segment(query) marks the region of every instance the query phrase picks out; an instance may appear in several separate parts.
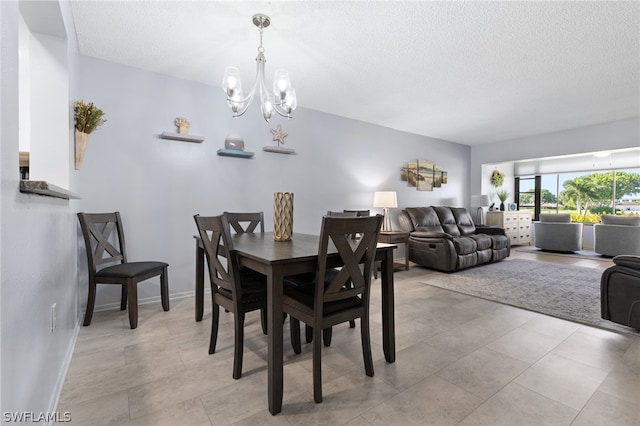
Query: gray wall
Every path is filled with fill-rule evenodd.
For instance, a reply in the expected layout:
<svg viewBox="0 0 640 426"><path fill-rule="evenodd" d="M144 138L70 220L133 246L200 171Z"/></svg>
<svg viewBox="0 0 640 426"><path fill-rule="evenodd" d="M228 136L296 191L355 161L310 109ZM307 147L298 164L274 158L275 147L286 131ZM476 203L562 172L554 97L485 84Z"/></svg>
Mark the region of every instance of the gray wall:
<svg viewBox="0 0 640 426"><path fill-rule="evenodd" d="M170 285L173 296L193 291L193 213L214 214L227 210L265 210L268 229L272 227L272 195L275 190L295 192L294 229L299 232L318 232L321 215L328 209L371 208L374 190L397 190L400 207L436 204L467 205L471 193L477 193L476 183L483 163L595 150L631 146L638 143L637 120L552 135L473 148L401 132L300 108L292 121L280 123L288 134L285 145L297 149L295 157L262 152L262 146L272 144L270 128L261 121L255 104L243 119L233 120L219 88L193 83L76 55L75 36L69 33L69 86L72 99L90 100L105 110L109 121L92 136L81 171L70 170L70 190L81 195L81 201L66 201L18 193L18 96L17 39L18 5L14 2L0 2L0 173L2 177L0 215L0 344L1 370L0 405L2 411L45 411L54 409L86 300L86 263L80 242L75 212L117 210L123 212L131 259L156 258L170 262ZM434 161L449 173L449 184L432 192L420 192L399 181L399 169L405 162L421 158ZM174 131L173 121L176 116L187 116L192 123L191 133L207 137L203 144L163 140L155 136L163 131ZM227 133L238 132L245 138L246 149L257 153L252 160L216 156ZM102 285L96 302L103 307L117 301L117 291ZM50 305L57 302L58 325L56 333L50 333ZM157 285L143 285L139 297L157 297ZM69 16L66 4L60 4L64 16Z"/></svg>
<svg viewBox="0 0 640 426"><path fill-rule="evenodd" d="M193 291L194 269L194 214L214 215L226 211L264 211L267 230L272 229L273 192L278 191L294 192L294 232L319 233L321 216L328 210L355 209L371 209L375 190L396 190L400 207L436 204L465 205L468 199L469 165L470 147L419 136L302 108L297 109L292 120L273 120L268 126L259 115L259 103L254 103L244 117L233 119L221 88L182 80L83 56L79 62L79 98L93 102L106 112L107 123L92 135L81 169L77 172L78 192L83 199L73 203L76 210L89 212L121 210L127 234L128 251L131 259L162 259L169 263L170 288L173 294ZM431 192L420 192L400 181L400 168L407 162L420 158L431 160L448 171L449 183ZM231 132L239 133L245 140L245 150L255 152L254 159L243 159L218 156L216 150L223 148L226 135ZM191 123L189 133L206 137L202 144L161 139L157 136L163 131L175 132L174 119L179 116L187 117ZM270 131L278 123L288 135L284 146L296 149L295 156L263 152L262 146L275 144ZM116 304L119 296L117 288L100 286L96 305ZM140 298L158 297L157 285L141 285ZM400 209L393 209L394 221ZM85 278L81 273L81 288Z"/></svg>
<svg viewBox="0 0 640 426"><path fill-rule="evenodd" d="M19 117L18 74L18 24L20 15L17 2L0 2L0 109L0 170L2 181L0 189L1 202L0 207L0 309L1 385L0 404L2 412L43 412L54 409L72 351L77 329L79 314L76 256L77 241L76 220L68 201L19 193L18 152L19 120L25 118ZM51 333L51 306L54 302L57 306L57 325L55 333Z"/></svg>
<svg viewBox="0 0 640 426"><path fill-rule="evenodd" d="M472 177L470 189L472 194L480 194L482 190L486 191L490 188L489 178L492 168L485 171L489 173L482 176L482 164L506 163L511 170L501 170L506 172L506 177L513 177L513 164L508 164L514 161L540 158L627 148L637 148L640 144L640 119L636 117L626 120L552 133L494 143L489 143L471 147L471 154L470 173ZM507 187L513 195L513 185Z"/></svg>

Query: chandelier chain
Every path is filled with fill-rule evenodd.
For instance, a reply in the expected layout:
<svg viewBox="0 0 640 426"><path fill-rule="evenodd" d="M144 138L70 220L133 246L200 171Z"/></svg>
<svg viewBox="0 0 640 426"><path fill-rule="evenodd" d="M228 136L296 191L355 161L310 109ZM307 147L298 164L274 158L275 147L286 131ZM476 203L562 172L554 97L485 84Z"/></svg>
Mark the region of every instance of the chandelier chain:
<svg viewBox="0 0 640 426"><path fill-rule="evenodd" d="M260 42L258 49L259 54L260 53L264 53L265 50L263 46L263 27L261 26L259 26L259 30Z"/></svg>

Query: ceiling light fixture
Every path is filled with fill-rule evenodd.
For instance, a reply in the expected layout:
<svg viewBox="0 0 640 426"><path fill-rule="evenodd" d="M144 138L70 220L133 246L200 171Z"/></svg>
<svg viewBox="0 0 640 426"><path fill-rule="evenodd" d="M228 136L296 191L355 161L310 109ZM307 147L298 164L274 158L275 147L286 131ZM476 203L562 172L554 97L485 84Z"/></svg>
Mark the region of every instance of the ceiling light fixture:
<svg viewBox="0 0 640 426"><path fill-rule="evenodd" d="M276 70L273 85L274 97L270 94L265 82L265 66L266 60L262 43L263 29L270 25L270 18L263 14L257 14L252 17L253 24L258 27L260 34L260 42L256 59L257 65L257 76L251 91L245 98L242 89L239 71L236 67L226 67L222 83L222 87L227 96L227 102L233 113L234 118L241 116L245 113L252 101L257 89L260 95L262 115L268 124L274 112L289 119L293 110L297 107L296 93L291 84L288 71L281 69Z"/></svg>

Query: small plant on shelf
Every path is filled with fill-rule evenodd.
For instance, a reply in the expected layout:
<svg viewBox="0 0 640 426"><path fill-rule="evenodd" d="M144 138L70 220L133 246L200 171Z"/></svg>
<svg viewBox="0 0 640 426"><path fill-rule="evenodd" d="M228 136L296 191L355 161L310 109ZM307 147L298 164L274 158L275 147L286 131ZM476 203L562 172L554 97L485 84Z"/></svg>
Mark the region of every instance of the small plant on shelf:
<svg viewBox="0 0 640 426"><path fill-rule="evenodd" d="M175 125L177 126L179 135L180 134L187 134L190 124L186 117L177 117L175 120Z"/></svg>
<svg viewBox="0 0 640 426"><path fill-rule="evenodd" d="M506 201L509 195L509 192L505 190L502 189L502 190L497 191L497 195L501 203L500 206L500 210L503 211L505 210L504 202Z"/></svg>

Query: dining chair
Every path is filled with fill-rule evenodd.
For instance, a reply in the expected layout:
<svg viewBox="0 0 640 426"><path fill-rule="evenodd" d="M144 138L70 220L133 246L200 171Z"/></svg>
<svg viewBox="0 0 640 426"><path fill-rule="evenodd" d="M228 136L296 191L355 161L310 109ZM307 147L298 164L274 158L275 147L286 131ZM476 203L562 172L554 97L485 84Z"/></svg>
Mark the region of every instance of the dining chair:
<svg viewBox="0 0 640 426"><path fill-rule="evenodd" d="M237 233L248 233L255 232L259 225L260 232L264 232L264 216L263 212L224 212L223 214L225 215L229 224L234 230Z"/></svg>
<svg viewBox="0 0 640 426"><path fill-rule="evenodd" d="M317 269L313 280L306 282L295 281L295 277L285 277L283 309L290 317L290 329L293 349L296 354L301 353L299 321L313 327L313 376L314 400L322 403L321 346L321 331L337 324L360 318L361 324L361 341L366 375L370 377L374 374L370 340L369 317L370 293L377 241L383 219L381 215L367 217L323 217L321 232L319 241ZM329 247L335 247L343 267L339 270L327 267L330 258ZM356 233L361 234L361 238L355 241L347 236Z"/></svg>
<svg viewBox="0 0 640 426"><path fill-rule="evenodd" d="M370 210L350 210L346 209L342 211L346 213L351 213L355 212L357 217L366 217L370 216Z"/></svg>
<svg viewBox="0 0 640 426"><path fill-rule="evenodd" d="M83 235L86 250L89 276L88 281L89 287L87 305L83 325L88 327L91 323L95 302L97 284L112 284L121 285L121 310L126 310L128 301L129 322L131 329L136 329L138 321L137 283L159 275L161 286L161 302L164 311L169 311L168 278L168 263L156 261L146 261L128 262L123 227L120 213L87 213L81 212L77 214Z"/></svg>
<svg viewBox="0 0 640 426"><path fill-rule="evenodd" d="M257 309L266 314L267 292L267 277L248 268L239 268L238 260L233 245L228 221L225 215L204 217L195 214L194 218L205 252L209 272L213 308L211 334L209 348L209 354L215 353L219 324L219 306L221 306L234 314L234 331L235 335L234 352L233 379L240 379L242 372L242 363L243 355L245 314Z"/></svg>
<svg viewBox="0 0 640 426"><path fill-rule="evenodd" d="M356 210L343 210L342 212L328 211L326 216L335 217L356 217L362 215ZM330 346L332 335L332 329L330 328L323 332L323 339L325 346ZM311 328L307 325L305 329L305 333L307 344L311 341L312 337L310 336L310 332ZM352 320L348 322L351 329L356 327L355 320ZM348 236L353 239L357 238L355 233ZM369 216L368 210L366 216Z"/></svg>
<svg viewBox="0 0 640 426"><path fill-rule="evenodd" d="M258 212L224 212L223 214L226 218L229 225L235 232L239 234L256 232L257 227L260 232L264 233L264 215L262 211ZM261 323L263 334L267 335L267 317L266 310L261 310ZM243 265L238 267L242 270L244 269Z"/></svg>

